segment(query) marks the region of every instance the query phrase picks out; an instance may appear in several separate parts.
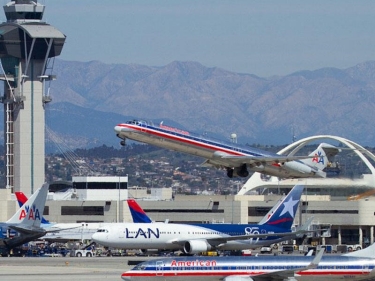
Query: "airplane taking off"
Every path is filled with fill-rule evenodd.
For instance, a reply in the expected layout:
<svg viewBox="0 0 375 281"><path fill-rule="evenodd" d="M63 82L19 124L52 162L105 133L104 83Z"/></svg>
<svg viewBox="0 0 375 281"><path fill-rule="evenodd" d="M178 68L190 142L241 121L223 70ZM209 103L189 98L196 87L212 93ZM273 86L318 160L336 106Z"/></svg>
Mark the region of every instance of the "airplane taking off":
<svg viewBox="0 0 375 281"><path fill-rule="evenodd" d="M375 280L375 243L367 248L346 254L323 256L323 249L315 256L297 256L287 255L279 256L211 257L193 256L195 257L173 257L161 259L151 260L136 265L133 269L122 274L122 279L127 281L140 280L150 280L154 281L161 280L165 281L170 280L176 281L181 280L208 281L214 280L235 281L262 281L269 280L280 281L285 280L296 281L337 280Z"/></svg>
<svg viewBox="0 0 375 281"><path fill-rule="evenodd" d="M49 184L45 184L40 188L27 200L23 206L19 208L17 212L7 221L0 224L0 243L5 246L9 249L16 247L28 242L36 239L42 236L46 233L45 229L41 228L41 220L43 213L48 192ZM8 237L11 230L18 232L19 234L12 237Z"/></svg>
<svg viewBox="0 0 375 281"><path fill-rule="evenodd" d="M296 185L283 200L278 207L263 224L200 224L148 223L116 223L99 228L97 232L92 236L92 240L104 246L126 249L146 249L169 250L181 250L186 254L193 254L206 251L213 249L220 250L240 250L259 247L298 237L301 236L307 232L307 226L303 226L293 233L291 229L304 187L301 185Z"/></svg>
<svg viewBox="0 0 375 281"><path fill-rule="evenodd" d="M248 168L254 171L281 178L298 178L317 177L324 178L327 174L322 170L328 165L330 158L339 153L339 149L332 145L324 143L320 144L317 149L308 156L280 155L247 146L243 146L233 143L214 140L204 137L200 137L183 130L163 125L155 126L152 122L148 122L139 120L133 120L118 125L114 127L117 136L122 139L121 145L125 145L125 140L128 139L150 144L164 148L186 153L205 158L204 165L213 166L217 168L225 168L227 172L227 176L231 178L235 176L246 177L249 175Z"/></svg>

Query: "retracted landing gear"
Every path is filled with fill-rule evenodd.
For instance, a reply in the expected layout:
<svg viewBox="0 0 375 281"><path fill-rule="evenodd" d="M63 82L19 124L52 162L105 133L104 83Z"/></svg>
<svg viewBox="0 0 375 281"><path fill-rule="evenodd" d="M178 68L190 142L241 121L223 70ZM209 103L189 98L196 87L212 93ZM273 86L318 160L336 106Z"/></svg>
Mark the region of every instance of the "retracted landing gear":
<svg viewBox="0 0 375 281"><path fill-rule="evenodd" d="M227 175L229 178L233 178L235 176L244 177L248 177L249 173L247 169L247 165L245 164L244 164L239 167L233 168L227 168Z"/></svg>
<svg viewBox="0 0 375 281"><path fill-rule="evenodd" d="M239 169L237 173L238 175L238 176L242 177L246 177L250 174L249 173L247 169L247 165L245 164L243 164Z"/></svg>

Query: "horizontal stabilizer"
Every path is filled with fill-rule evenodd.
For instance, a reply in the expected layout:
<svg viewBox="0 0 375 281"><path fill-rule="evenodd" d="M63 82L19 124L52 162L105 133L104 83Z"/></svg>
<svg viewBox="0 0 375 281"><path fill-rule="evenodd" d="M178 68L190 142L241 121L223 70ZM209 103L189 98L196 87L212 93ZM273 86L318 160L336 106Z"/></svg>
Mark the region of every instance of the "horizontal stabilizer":
<svg viewBox="0 0 375 281"><path fill-rule="evenodd" d="M39 233L43 235L47 234L46 233L45 229L41 228L31 227L19 225L11 225L8 227L22 234L26 234L27 235L31 234L35 234Z"/></svg>

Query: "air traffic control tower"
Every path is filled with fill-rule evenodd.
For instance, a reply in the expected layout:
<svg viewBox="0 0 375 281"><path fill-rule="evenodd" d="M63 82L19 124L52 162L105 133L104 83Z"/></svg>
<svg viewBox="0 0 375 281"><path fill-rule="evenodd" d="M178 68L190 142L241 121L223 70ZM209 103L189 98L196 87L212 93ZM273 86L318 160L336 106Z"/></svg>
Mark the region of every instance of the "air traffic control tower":
<svg viewBox="0 0 375 281"><path fill-rule="evenodd" d="M66 36L54 27L42 21L45 6L34 1L22 0L8 2L4 7L6 22L0 24L0 56L2 68L2 73L0 79L4 81L4 91L1 101L4 105L4 130L6 177L5 188L10 188L13 192L21 190L29 196L45 182L45 118L44 105L51 100L49 95L44 88L47 82L54 79L53 75L49 74L53 59L61 53Z"/></svg>

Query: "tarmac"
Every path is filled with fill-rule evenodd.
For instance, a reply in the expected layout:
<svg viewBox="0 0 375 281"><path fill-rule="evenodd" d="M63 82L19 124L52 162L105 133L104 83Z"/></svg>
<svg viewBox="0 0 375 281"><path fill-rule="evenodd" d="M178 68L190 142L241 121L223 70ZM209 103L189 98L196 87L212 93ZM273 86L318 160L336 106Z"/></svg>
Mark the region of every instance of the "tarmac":
<svg viewBox="0 0 375 281"><path fill-rule="evenodd" d="M140 257L93 257L89 258L85 257L0 257L0 280L10 280L14 281L23 280L31 281L42 280L68 280L73 281L77 280L81 281L92 280L114 280L121 281L121 274L135 266L127 264L130 259L133 263L137 261L143 261L150 258Z"/></svg>

